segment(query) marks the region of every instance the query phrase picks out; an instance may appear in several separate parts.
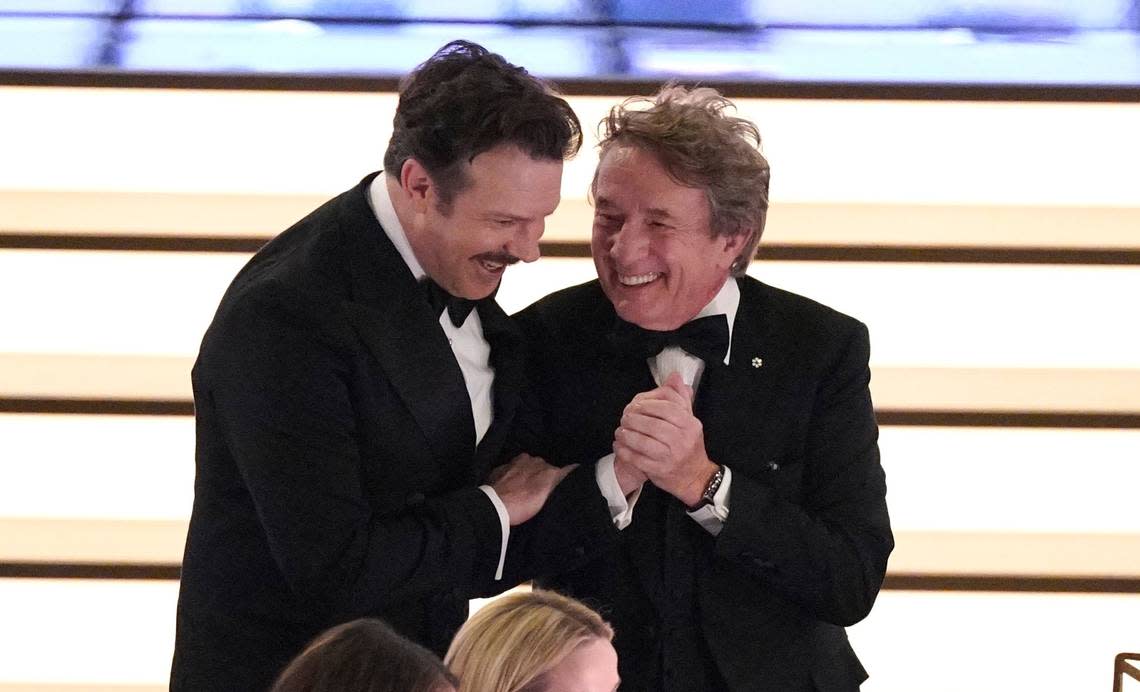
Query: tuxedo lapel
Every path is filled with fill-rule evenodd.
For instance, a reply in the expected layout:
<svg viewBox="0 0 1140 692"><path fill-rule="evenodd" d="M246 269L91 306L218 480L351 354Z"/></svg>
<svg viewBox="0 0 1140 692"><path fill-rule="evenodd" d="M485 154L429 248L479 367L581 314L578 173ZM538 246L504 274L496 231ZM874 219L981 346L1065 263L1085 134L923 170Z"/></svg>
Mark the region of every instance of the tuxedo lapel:
<svg viewBox="0 0 1140 692"><path fill-rule="evenodd" d="M524 385L525 354L523 337L519 329L494 301L480 301L477 307L483 330L484 336L491 348L490 364L494 370L493 393L493 416L491 424L477 448L472 480L478 482L498 459L517 410Z"/></svg>
<svg viewBox="0 0 1140 692"><path fill-rule="evenodd" d="M600 359L596 365L586 370L595 373L600 379L596 384L596 399L593 403L595 414L600 414L605 422L604 439L612 440L614 430L625 408L636 394L656 388L647 360L626 354L609 335L616 326L618 318L611 308L612 324L610 331L601 337ZM622 531L622 545L645 591L654 602L660 602L664 593L663 574L661 568L663 557L659 552L663 522L670 497L648 481L643 488L634 510L632 523Z"/></svg>
<svg viewBox="0 0 1140 692"><path fill-rule="evenodd" d="M758 434L768 423L756 417L772 414L784 387L779 371L786 361L785 354L779 352L781 342L774 330L772 315L768 312L762 286L756 282L740 280L741 298L733 328L730 363L706 364L693 409L702 422L707 450L711 458L736 467L769 461L761 447L764 435Z"/></svg>
<svg viewBox="0 0 1140 692"><path fill-rule="evenodd" d="M445 335L410 271L377 221L365 199L371 177L365 179L353 194L347 195L341 210L341 230L346 234L345 243L351 250L349 258L355 300L347 301L343 307L361 338L378 361L395 389L417 423L436 456L445 467L462 467L467 474L474 451L474 425L469 398L461 371Z"/></svg>

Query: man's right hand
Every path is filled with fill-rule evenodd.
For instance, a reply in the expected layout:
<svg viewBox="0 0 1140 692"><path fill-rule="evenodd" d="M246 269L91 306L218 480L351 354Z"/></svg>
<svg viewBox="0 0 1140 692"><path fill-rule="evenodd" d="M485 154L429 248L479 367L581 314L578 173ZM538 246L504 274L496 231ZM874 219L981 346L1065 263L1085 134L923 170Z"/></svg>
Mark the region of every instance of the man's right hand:
<svg viewBox="0 0 1140 692"><path fill-rule="evenodd" d="M527 521L537 514L544 504L555 486L577 466L554 467L541 458L524 453L519 455L507 464L494 468L489 477L489 482L507 509L511 526L516 526Z"/></svg>

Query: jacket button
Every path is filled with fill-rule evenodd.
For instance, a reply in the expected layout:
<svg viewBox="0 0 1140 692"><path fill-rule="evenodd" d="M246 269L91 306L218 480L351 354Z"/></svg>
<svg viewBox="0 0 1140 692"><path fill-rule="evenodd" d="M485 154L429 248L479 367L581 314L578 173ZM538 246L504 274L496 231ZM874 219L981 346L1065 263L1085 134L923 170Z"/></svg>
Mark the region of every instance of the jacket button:
<svg viewBox="0 0 1140 692"><path fill-rule="evenodd" d="M769 471L775 471L779 470L780 466L777 462L771 461L773 462L768 462L766 466Z"/></svg>

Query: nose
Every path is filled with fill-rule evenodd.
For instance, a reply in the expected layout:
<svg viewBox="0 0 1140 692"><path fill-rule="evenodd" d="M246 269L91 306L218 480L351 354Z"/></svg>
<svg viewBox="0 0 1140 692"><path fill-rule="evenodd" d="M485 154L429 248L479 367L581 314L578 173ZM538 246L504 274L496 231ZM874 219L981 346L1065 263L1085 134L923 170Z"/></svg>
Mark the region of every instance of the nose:
<svg viewBox="0 0 1140 692"><path fill-rule="evenodd" d="M517 233L508 247L507 251L524 262L533 262L541 257L539 242L545 230L545 220L539 220L521 224Z"/></svg>
<svg viewBox="0 0 1140 692"><path fill-rule="evenodd" d="M627 265L644 256L648 243L648 236L632 221L627 221L622 224L621 228L612 234L610 238L609 255L619 266Z"/></svg>

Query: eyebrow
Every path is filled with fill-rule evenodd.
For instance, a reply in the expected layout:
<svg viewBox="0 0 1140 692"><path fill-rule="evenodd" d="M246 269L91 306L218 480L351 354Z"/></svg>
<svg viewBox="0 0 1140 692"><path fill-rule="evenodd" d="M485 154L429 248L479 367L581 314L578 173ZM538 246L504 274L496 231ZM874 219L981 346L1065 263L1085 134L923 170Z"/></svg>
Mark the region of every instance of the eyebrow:
<svg viewBox="0 0 1140 692"><path fill-rule="evenodd" d="M650 208L646 210L646 214L650 216L670 219L674 216L669 210L662 208ZM595 198L595 210L610 209L615 207L614 203L609 199L602 197Z"/></svg>
<svg viewBox="0 0 1140 692"><path fill-rule="evenodd" d="M503 211L490 210L484 214L484 218L503 219L507 219L515 221L524 221L528 220L528 217Z"/></svg>

